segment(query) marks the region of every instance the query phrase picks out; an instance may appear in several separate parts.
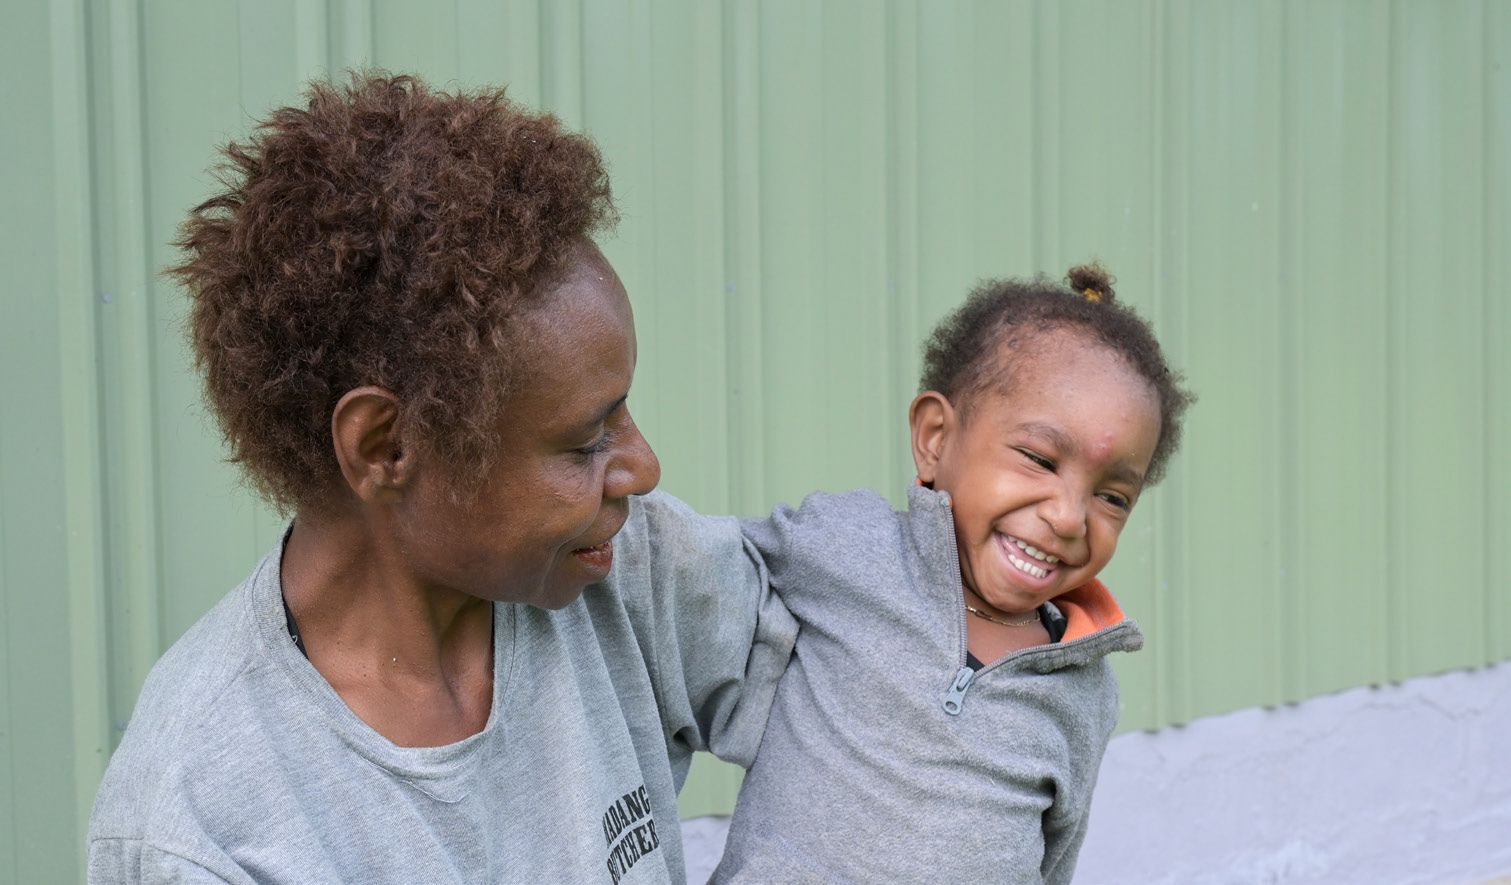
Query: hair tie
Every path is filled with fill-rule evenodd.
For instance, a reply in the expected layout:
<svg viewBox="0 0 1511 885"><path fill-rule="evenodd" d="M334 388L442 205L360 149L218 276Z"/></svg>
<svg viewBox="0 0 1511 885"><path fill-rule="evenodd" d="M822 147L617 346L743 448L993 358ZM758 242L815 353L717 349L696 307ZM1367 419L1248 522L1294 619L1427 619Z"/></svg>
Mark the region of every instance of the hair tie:
<svg viewBox="0 0 1511 885"><path fill-rule="evenodd" d="M1100 303L1102 300L1102 293L1094 288L1089 287L1083 290L1082 294L1085 299L1093 303Z"/></svg>

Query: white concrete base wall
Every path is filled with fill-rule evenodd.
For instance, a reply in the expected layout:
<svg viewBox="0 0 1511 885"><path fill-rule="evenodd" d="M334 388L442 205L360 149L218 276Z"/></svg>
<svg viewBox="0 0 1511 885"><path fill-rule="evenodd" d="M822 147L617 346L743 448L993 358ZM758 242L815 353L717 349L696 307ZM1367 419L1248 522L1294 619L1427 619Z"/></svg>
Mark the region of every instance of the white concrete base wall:
<svg viewBox="0 0 1511 885"><path fill-rule="evenodd" d="M1251 709L1150 733L1130 733L1112 740L1102 767L1088 836L1075 879L1087 885L1172 885L1278 883L1301 885L1429 885L1485 882L1511 874L1511 664L1411 680L1399 685L1353 690L1271 710ZM722 852L726 819L704 818L684 823L690 882L704 882Z"/></svg>

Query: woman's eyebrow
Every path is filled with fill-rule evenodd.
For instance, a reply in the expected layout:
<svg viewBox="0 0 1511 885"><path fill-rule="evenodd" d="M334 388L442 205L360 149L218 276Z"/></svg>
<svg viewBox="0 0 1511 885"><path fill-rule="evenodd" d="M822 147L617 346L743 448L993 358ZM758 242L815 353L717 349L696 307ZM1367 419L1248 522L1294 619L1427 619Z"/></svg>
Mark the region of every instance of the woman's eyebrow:
<svg viewBox="0 0 1511 885"><path fill-rule="evenodd" d="M589 420L582 423L580 427L585 430L593 429L607 421L610 416L626 403L628 396L628 392L617 399L606 408Z"/></svg>

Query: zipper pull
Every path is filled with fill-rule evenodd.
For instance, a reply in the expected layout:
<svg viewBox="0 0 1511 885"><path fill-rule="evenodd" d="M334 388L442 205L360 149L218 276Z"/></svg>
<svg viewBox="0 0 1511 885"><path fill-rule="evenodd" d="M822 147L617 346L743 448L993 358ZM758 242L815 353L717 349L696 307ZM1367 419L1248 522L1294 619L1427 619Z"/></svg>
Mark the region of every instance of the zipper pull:
<svg viewBox="0 0 1511 885"><path fill-rule="evenodd" d="M943 709L950 715L959 715L965 694L975 675L975 671L968 667L962 667L956 674L943 700Z"/></svg>

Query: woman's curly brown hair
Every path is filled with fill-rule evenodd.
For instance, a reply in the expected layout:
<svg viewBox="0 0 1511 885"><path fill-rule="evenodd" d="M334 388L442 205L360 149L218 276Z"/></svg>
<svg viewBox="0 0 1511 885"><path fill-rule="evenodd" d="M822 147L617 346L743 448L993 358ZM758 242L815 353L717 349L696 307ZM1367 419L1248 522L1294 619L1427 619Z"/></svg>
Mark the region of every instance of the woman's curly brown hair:
<svg viewBox="0 0 1511 885"><path fill-rule="evenodd" d="M1045 278L992 280L981 283L961 306L938 324L925 343L921 389L939 391L969 414L969 399L986 388L1010 389L1013 371L1012 333L1021 330L1078 329L1118 354L1154 388L1161 408L1160 434L1144 483L1152 486L1162 478L1169 460L1179 447L1184 413L1196 397L1182 386L1183 377L1170 368L1150 327L1132 308L1116 302L1112 279L1100 265L1075 266L1067 274L1068 287Z"/></svg>
<svg viewBox="0 0 1511 885"><path fill-rule="evenodd" d="M218 177L224 189L192 210L176 242L188 255L168 272L185 284L193 300L189 322L196 364L232 455L267 499L286 510L316 506L340 476L330 438L331 410L345 392L365 384L386 387L399 397L404 440L442 457L462 479L486 469L510 377L519 315L578 241L616 220L608 179L596 147L586 137L566 131L553 116L527 112L499 91L436 92L414 77L353 73L347 85L310 84L305 107L282 107L258 126L247 142L228 144Z"/></svg>

